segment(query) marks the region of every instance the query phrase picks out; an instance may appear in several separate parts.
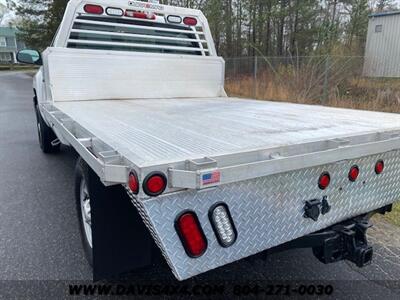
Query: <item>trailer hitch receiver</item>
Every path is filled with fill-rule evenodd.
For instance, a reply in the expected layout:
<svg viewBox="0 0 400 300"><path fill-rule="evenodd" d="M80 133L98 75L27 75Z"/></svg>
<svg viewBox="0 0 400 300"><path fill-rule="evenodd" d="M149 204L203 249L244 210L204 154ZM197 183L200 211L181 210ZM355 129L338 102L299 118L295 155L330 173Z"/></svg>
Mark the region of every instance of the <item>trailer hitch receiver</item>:
<svg viewBox="0 0 400 300"><path fill-rule="evenodd" d="M372 226L367 220L356 220L354 223L346 225L340 225L333 227L331 232L326 238L322 240L322 245L313 248L314 255L322 262L326 264L333 263L343 260L351 261L361 268L371 263L373 256L373 248L367 244L366 231Z"/></svg>

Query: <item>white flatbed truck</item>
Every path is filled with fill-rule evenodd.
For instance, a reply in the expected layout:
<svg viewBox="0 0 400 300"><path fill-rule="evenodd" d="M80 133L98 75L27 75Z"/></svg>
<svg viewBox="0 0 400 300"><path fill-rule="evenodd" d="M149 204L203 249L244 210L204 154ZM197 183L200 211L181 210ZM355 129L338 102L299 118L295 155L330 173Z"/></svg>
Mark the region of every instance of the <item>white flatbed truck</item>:
<svg viewBox="0 0 400 300"><path fill-rule="evenodd" d="M155 243L178 280L183 280L278 246L313 248L315 256L324 264L348 259L360 267L372 262L373 251L366 239L370 216L376 213L387 213L400 196L400 115L393 114L294 104L231 98L224 92L224 60L217 55L207 20L200 11L145 2L122 0L71 0L53 44L42 54L34 50L22 50L18 55L19 62L42 65L34 80L34 100L41 149L46 153L57 152L62 144L72 146L80 156L76 170L76 198L83 242L88 258L94 269L94 279L100 279L151 264Z"/></svg>

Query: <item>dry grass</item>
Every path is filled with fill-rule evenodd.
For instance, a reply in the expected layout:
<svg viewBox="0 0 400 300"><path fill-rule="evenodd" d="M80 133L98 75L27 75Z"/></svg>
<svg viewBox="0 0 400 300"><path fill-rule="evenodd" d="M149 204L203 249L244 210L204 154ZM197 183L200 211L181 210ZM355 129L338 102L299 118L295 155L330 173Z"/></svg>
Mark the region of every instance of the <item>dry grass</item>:
<svg viewBox="0 0 400 300"><path fill-rule="evenodd" d="M336 107L398 113L400 113L400 79L371 79L359 77L352 78L344 78L330 85L328 98L324 105ZM243 76L227 79L226 86L228 94L232 96L261 99L265 100L291 102L309 104L321 104L321 96L323 93L323 86L320 84L310 84L311 80L303 76L295 76L289 72L286 80L282 80L276 73L272 75L265 73L258 77L257 87L256 87L252 76ZM394 206L394 210L391 214L387 214L384 218L393 224L400 226L400 204Z"/></svg>
<svg viewBox="0 0 400 300"><path fill-rule="evenodd" d="M394 204L393 210L391 213L387 213L383 216L379 214L377 214L372 218L374 218L374 222L378 222L382 220L383 220L392 224L400 227L400 203L399 203L395 205Z"/></svg>
<svg viewBox="0 0 400 300"><path fill-rule="evenodd" d="M279 101L308 104L321 104L329 106L356 109L376 111L400 113L400 80L392 79L373 79L361 78L345 79L329 88L328 98L324 103L323 98L323 85L312 85L310 89L303 84L296 83L290 79L285 81L279 80L275 80L267 75L263 75L257 82L256 87L252 76L244 76L234 79L228 78L226 84L226 89L229 95L233 96L254 98L264 100Z"/></svg>
<svg viewBox="0 0 400 300"><path fill-rule="evenodd" d="M38 68L34 66L24 65L13 65L7 64L9 65L4 65L0 64L0 71L23 71L28 70L26 71L33 70L37 70Z"/></svg>
<svg viewBox="0 0 400 300"><path fill-rule="evenodd" d="M400 226L400 204L396 204L398 205L395 205L393 210L392 213L387 214L385 215L385 219L391 223L396 225L399 226Z"/></svg>

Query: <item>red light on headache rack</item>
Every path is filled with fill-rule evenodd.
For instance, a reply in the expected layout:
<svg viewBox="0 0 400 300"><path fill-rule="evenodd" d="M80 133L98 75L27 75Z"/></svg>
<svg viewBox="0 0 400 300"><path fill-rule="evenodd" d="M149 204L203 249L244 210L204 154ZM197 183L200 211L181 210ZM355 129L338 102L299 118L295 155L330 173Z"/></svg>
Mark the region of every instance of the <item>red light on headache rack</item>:
<svg viewBox="0 0 400 300"><path fill-rule="evenodd" d="M153 20L157 18L156 17L154 13L150 13L140 12L132 10L126 10L125 12L125 16L128 17L142 19L149 19Z"/></svg>
<svg viewBox="0 0 400 300"><path fill-rule="evenodd" d="M102 6L96 5L88 4L84 6L84 11L87 13L91 14L95 14L100 15L104 13L104 10Z"/></svg>
<svg viewBox="0 0 400 300"><path fill-rule="evenodd" d="M207 248L207 241L198 219L196 214L193 212L186 212L177 218L175 226L182 243L187 254L189 256L193 258L197 258L203 255Z"/></svg>
<svg viewBox="0 0 400 300"><path fill-rule="evenodd" d="M183 21L185 25L190 26L196 26L197 24L197 19L192 17L185 17Z"/></svg>

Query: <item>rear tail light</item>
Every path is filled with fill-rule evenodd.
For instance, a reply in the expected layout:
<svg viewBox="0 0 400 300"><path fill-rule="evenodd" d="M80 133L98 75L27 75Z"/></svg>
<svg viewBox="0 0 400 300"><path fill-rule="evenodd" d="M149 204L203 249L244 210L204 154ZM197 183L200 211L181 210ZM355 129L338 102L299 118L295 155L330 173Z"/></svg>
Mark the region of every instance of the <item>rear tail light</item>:
<svg viewBox="0 0 400 300"><path fill-rule="evenodd" d="M122 17L124 15L124 11L122 9L118 8L108 7L106 10L106 14L112 16L117 16Z"/></svg>
<svg viewBox="0 0 400 300"><path fill-rule="evenodd" d="M88 4L84 6L84 11L87 13L91 14L95 14L100 15L104 13L104 10L102 6L96 5Z"/></svg>
<svg viewBox="0 0 400 300"><path fill-rule="evenodd" d="M183 21L185 25L190 26L196 26L197 24L197 19L192 17L185 17Z"/></svg>
<svg viewBox="0 0 400 300"><path fill-rule="evenodd" d="M384 170L384 162L383 160L379 160L376 164L375 167L375 171L377 175L381 174Z"/></svg>
<svg viewBox="0 0 400 300"><path fill-rule="evenodd" d="M322 174L319 179L318 185L321 190L324 190L329 186L331 178L330 177L329 173L326 172Z"/></svg>
<svg viewBox="0 0 400 300"><path fill-rule="evenodd" d="M207 248L207 241L196 214L193 212L185 212L177 218L176 224L175 224L177 232L180 238L186 252L188 256L193 258L197 258L203 255Z"/></svg>
<svg viewBox="0 0 400 300"><path fill-rule="evenodd" d="M156 18L155 14L151 13L148 14L144 12L140 12L131 10L126 10L125 12L125 16L127 17L143 19L149 19L154 20Z"/></svg>
<svg viewBox="0 0 400 300"><path fill-rule="evenodd" d="M129 187L133 194L138 194L139 190L139 183L137 175L133 172L131 172L129 176Z"/></svg>
<svg viewBox="0 0 400 300"><path fill-rule="evenodd" d="M167 17L167 21L170 23L178 24L182 23L182 18L179 16L177 16L171 15Z"/></svg>
<svg viewBox="0 0 400 300"><path fill-rule="evenodd" d="M235 242L237 238L237 232L232 218L227 205L223 204L218 204L211 208L209 215L210 220L214 231L219 242L221 246L226 248L232 246Z"/></svg>
<svg viewBox="0 0 400 300"><path fill-rule="evenodd" d="M355 182L357 179L360 173L358 166L353 166L350 170L348 175L349 179L351 182Z"/></svg>
<svg viewBox="0 0 400 300"><path fill-rule="evenodd" d="M166 176L162 173L158 172L154 172L154 173L149 174L145 179L143 183L143 189L146 194L150 196L155 197L161 195L165 190L167 186L167 180Z"/></svg>

